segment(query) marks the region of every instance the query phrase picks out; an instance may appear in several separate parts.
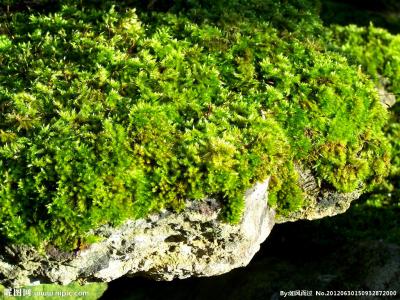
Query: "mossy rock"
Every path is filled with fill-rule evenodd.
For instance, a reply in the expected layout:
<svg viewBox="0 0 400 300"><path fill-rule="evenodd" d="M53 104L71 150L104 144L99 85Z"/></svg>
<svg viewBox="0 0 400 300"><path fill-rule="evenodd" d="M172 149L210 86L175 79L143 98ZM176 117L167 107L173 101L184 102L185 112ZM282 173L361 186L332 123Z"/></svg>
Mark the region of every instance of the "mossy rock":
<svg viewBox="0 0 400 300"><path fill-rule="evenodd" d="M0 235L5 241L40 246L51 244L69 249L78 248L91 241L84 233L105 223L116 225L128 218L140 218L164 208L182 210L186 199L199 200L209 196L216 198L224 205L222 218L235 224L240 220L244 205L244 190L271 176L270 203L282 216L307 206L306 196L299 185L295 162L313 170L319 184L346 193L379 183L388 172L390 161L390 146L382 130L389 116L380 103L375 84L368 75L349 61L347 54L325 40L332 29L323 26L312 3L307 1L222 1L177 2L153 11L137 1L79 1L54 1L51 11L29 9L25 6L12 6L0 13Z"/></svg>

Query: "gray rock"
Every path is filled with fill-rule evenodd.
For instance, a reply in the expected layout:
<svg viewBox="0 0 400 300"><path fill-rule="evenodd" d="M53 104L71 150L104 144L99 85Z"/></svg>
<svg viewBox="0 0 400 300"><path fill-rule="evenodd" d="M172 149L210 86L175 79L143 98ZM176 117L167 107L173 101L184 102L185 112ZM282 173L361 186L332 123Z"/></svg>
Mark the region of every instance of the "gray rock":
<svg viewBox="0 0 400 300"><path fill-rule="evenodd" d="M395 105L396 101L396 98L394 94L389 92L384 88L380 87L379 89L378 87L378 94L380 98L381 102L384 106L384 107L389 108Z"/></svg>
<svg viewBox="0 0 400 300"><path fill-rule="evenodd" d="M159 280L171 280L175 278L181 278L219 275L239 267L246 266L259 249L261 244L268 236L275 222L280 223L302 219L317 219L345 212L349 207L351 202L360 196L361 189L352 193L340 193L328 187L321 187L310 170L298 165L299 183L305 193L307 205L300 210L285 217L276 217L274 210L267 206L267 192L269 180L257 184L245 193L245 208L241 222L236 225L228 224L220 220L221 205L214 199L206 199L202 201L187 201L186 209L180 213L165 211L140 220L129 220L116 228L105 225L89 233L99 236L102 240L81 251L75 252L63 252L53 247L47 247L45 253L40 252L29 246L0 246L0 284L19 286L29 285L35 282L48 282L66 284L75 281L82 283L96 281L108 282L123 276L144 276Z"/></svg>
<svg viewBox="0 0 400 300"><path fill-rule="evenodd" d="M361 245L362 249L359 253L355 253L356 257L361 258L366 269L363 284L369 290L378 290L385 291L383 290L400 291L400 246L395 244L386 243L382 241L368 241Z"/></svg>
<svg viewBox="0 0 400 300"><path fill-rule="evenodd" d="M380 76L379 79L379 84L377 87L378 94L381 102L384 107L389 109L390 107L394 106L396 102L396 98L394 94L389 92L388 93L388 88L390 85L390 80L382 76Z"/></svg>
<svg viewBox="0 0 400 300"><path fill-rule="evenodd" d="M339 192L327 186L321 186L321 185L313 174L311 170L307 169L300 165L296 165L296 169L299 175L299 184L304 192L306 205L297 211L292 213L287 216L278 216L276 222L279 223L291 222L303 219L311 220L318 219L343 213L350 207L351 202L359 198L362 193L362 188L360 187L355 191L348 193Z"/></svg>
<svg viewBox="0 0 400 300"><path fill-rule="evenodd" d="M15 286L29 285L33 282L51 282L65 284L75 281L85 282L96 281L108 282L125 275L130 276L142 275L159 280L171 280L175 278L185 278L191 276L210 276L225 273L234 268L246 266L259 249L260 245L268 236L274 224L275 212L267 206L267 196L268 180L262 183L258 183L251 189L246 192L244 215L239 225L228 224L219 220L221 207L215 199L187 202L187 209L179 214L165 211L142 220L129 220L117 228L103 226L93 232L104 239L86 249L75 253L64 253L54 248L47 249L46 253L40 253L31 247L23 246L4 247L0 252L0 283Z"/></svg>

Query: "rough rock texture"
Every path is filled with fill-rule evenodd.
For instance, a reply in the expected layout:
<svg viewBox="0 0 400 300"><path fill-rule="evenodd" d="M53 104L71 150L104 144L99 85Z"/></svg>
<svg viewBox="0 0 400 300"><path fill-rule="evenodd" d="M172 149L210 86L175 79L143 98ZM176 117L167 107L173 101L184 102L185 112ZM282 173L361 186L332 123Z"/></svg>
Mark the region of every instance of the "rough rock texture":
<svg viewBox="0 0 400 300"><path fill-rule="evenodd" d="M384 88L380 87L379 89L378 87L378 92L381 102L384 106L385 108L389 108L393 106L396 102L396 98L394 94L389 92Z"/></svg>
<svg viewBox="0 0 400 300"><path fill-rule="evenodd" d="M165 211L142 220L128 221L118 228L104 226L94 232L105 239L84 250L74 253L63 253L53 248L48 248L45 254L40 254L32 248L26 247L7 246L0 250L0 283L17 286L41 282L55 282L67 284L73 281L110 281L125 275L142 275L161 280L171 280L175 278L185 278L191 276L208 276L222 274L235 268L247 265L269 234L274 224L274 211L267 206L267 196L268 180L256 185L245 193L246 203L243 219L239 225L232 225L221 222L218 218L221 207L216 200L211 199L195 202L188 202L188 208L182 213L176 214Z"/></svg>
<svg viewBox="0 0 400 300"><path fill-rule="evenodd" d="M344 235L338 236L334 234L338 230L331 230L333 226L341 223L325 219L318 222L301 222L290 224L284 224L275 228L268 239L267 243L263 244L259 253L246 268L241 268L220 276L200 280L176 281L167 285L140 278L110 284L104 295L106 299L133 299L137 300L160 299L176 300L189 299L228 299L232 300L253 299L277 300L282 299L355 299L359 300L384 299L399 299L400 285L400 246L373 239L368 235L364 238L348 238ZM318 297L314 295L316 290L321 291L397 291L397 297L375 297L369 296L349 297ZM280 297L280 291L290 291L298 287L302 290L314 291L312 297ZM374 229L356 225L353 230L372 233ZM351 212L346 218L352 218ZM135 287L133 291L128 288Z"/></svg>
<svg viewBox="0 0 400 300"><path fill-rule="evenodd" d="M339 193L326 187L319 186L311 171L297 165L300 183L307 197L307 206L297 212L285 217L276 218L274 210L268 207L267 198L268 180L257 184L246 192L245 199L246 206L241 223L236 226L219 221L221 207L217 200L211 199L196 202L188 201L186 210L180 214L165 211L142 220L129 220L117 228L103 226L92 233L102 237L102 241L92 245L87 249L76 252L63 252L53 247L47 247L43 254L28 246L0 245L0 284L19 286L48 282L67 284L73 281L87 282L96 281L108 282L125 275L134 276L140 275L160 280L169 280L194 276L209 276L223 274L235 268L247 265L258 250L261 244L268 236L275 222L280 223L302 219L317 219L345 212L352 201L360 196L361 192Z"/></svg>
<svg viewBox="0 0 400 300"><path fill-rule="evenodd" d="M364 278L363 285L369 290L383 291L384 290L400 291L400 245L386 243L382 241L369 241L362 244L356 249L353 248L349 253L354 259L357 258L358 264L362 266L365 270L363 278Z"/></svg>
<svg viewBox="0 0 400 300"><path fill-rule="evenodd" d="M395 105L396 101L396 96L388 91L390 85L390 81L389 79L382 76L380 76L379 79L379 83L376 88L381 102L384 107L389 109L390 108Z"/></svg>
<svg viewBox="0 0 400 300"><path fill-rule="evenodd" d="M299 210L286 216L281 216L276 219L277 223L281 223L303 219L311 220L318 219L343 213L350 207L351 202L359 198L362 192L361 188L350 193L346 193L338 192L331 188L326 186L320 186L311 171L297 164L296 169L299 175L299 183L305 194L306 202L305 200L306 205Z"/></svg>

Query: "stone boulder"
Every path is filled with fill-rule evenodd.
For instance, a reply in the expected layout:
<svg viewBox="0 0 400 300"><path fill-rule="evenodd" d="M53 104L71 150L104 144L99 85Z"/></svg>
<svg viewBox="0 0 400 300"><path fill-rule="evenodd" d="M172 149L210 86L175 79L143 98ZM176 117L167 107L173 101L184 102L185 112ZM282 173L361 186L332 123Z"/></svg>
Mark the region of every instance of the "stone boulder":
<svg viewBox="0 0 400 300"><path fill-rule="evenodd" d="M82 251L65 253L53 248L48 248L45 253L40 253L31 247L23 246L4 246L0 251L0 283L17 286L49 282L65 284L75 281L83 282L100 281L108 282L125 275L130 276L142 275L159 280L171 280L175 278L185 278L191 276L210 276L225 273L235 268L247 265L269 234L274 224L275 212L267 206L267 197L268 180L258 183L245 194L246 203L243 218L238 226L219 221L221 207L215 199L207 199L203 201L191 201L187 203L187 209L181 213L162 212L145 219L127 221L117 228L104 226L93 232L104 239Z"/></svg>
<svg viewBox="0 0 400 300"><path fill-rule="evenodd" d="M145 219L128 220L116 228L106 225L90 232L100 237L101 241L93 244L83 251L63 252L49 245L43 252L28 246L6 245L0 246L0 284L18 286L46 283L68 284L75 281L82 283L97 281L109 282L122 276L144 276L159 280L181 279L193 276L197 277L223 274L233 269L247 265L260 248L260 244L267 238L275 223L280 223L302 219L317 219L345 212L349 207L351 202L360 196L361 190L350 193L340 193L329 188L319 186L312 172L300 166L296 166L299 177L299 183L306 196L307 206L296 212L284 217L275 217L275 211L268 206L267 201L269 179L256 185L245 192L245 208L241 223L234 225L220 221L221 205L216 199L207 199L200 201L187 201L186 209L178 214L166 210Z"/></svg>

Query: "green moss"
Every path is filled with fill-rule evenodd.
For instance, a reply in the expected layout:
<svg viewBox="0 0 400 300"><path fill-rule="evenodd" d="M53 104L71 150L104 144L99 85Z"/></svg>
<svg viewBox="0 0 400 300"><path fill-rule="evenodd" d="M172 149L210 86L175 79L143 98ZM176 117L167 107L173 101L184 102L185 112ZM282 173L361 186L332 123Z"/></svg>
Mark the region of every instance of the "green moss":
<svg viewBox="0 0 400 300"><path fill-rule="evenodd" d="M275 208L278 215L287 216L291 212L298 210L307 205L304 193L301 189L298 184L298 175L295 171L292 162L287 162L284 168L280 169L273 175L271 177L270 187L268 197L268 201L269 205Z"/></svg>
<svg viewBox="0 0 400 300"><path fill-rule="evenodd" d="M359 27L354 25L344 26L332 26L332 29L327 36L327 41L330 45L330 48L347 56L350 62L360 66L368 74L375 84L384 88L395 95L397 99L397 103L391 108L388 122L384 129L384 134L388 138L391 145L392 161L390 171L390 175L377 190L378 194L372 197L387 198L383 194L390 193L393 203L398 203L399 199L398 195L400 170L400 112L398 99L400 99L400 36L391 34L386 30L381 28L377 28L371 23L369 27ZM377 168L385 168L386 166L379 164ZM383 198L382 201L387 201Z"/></svg>
<svg viewBox="0 0 400 300"><path fill-rule="evenodd" d="M332 48L341 53L345 54L349 59L351 63L360 64L366 73L378 84L380 76L389 79L391 91L398 95L400 92L400 83L398 79L400 75L400 58L398 53L400 52L400 36L391 34L386 30L381 28L377 28L371 23L369 27L359 27L355 25L343 26L332 26L332 30L328 36L329 42Z"/></svg>
<svg viewBox="0 0 400 300"><path fill-rule="evenodd" d="M182 210L186 199L201 199L207 196L217 197L224 205L223 216L226 221L239 222L244 205L244 192L256 182L273 175L271 202L281 215L299 209L304 201L293 166L296 160L313 169L320 180L344 192L378 181L387 173L389 146L382 132L387 116L380 104L373 82L323 39L321 34L330 29L324 28L309 1L252 1L222 1L178 2L166 12L149 12L130 2L103 1L100 9L87 2L66 4L54 12L25 11L16 7L1 15L0 28L0 235L9 241L35 244L49 243L68 248L76 248L78 239L90 241L85 232L104 223L117 224L127 218L143 217L162 208Z"/></svg>

